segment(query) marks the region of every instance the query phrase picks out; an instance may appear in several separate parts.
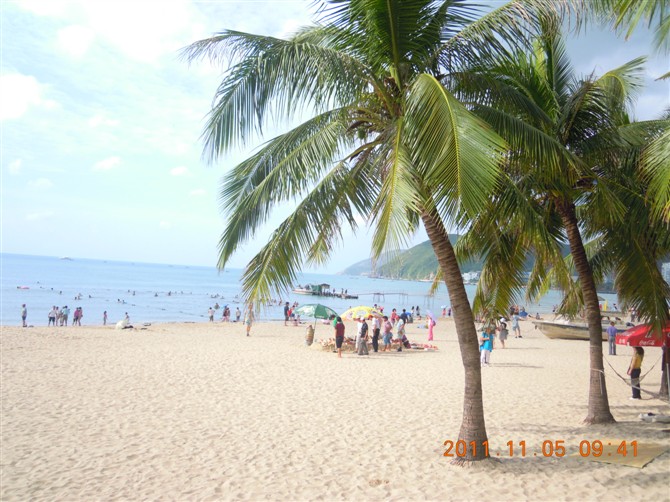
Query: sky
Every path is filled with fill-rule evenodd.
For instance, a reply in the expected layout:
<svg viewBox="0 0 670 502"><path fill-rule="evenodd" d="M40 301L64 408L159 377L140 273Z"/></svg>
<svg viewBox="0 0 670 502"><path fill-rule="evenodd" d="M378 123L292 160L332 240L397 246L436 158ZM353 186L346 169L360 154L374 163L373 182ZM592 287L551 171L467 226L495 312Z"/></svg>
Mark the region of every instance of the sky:
<svg viewBox="0 0 670 502"><path fill-rule="evenodd" d="M226 223L218 197L222 176L254 149L234 151L212 166L203 160L201 133L223 70L201 61L190 65L179 57L178 50L225 28L284 38L311 21L310 1L79 0L0 0L0 157L1 221L0 250L13 253L158 263L216 266L218 241ZM599 74L640 55L652 55L647 67L647 85L633 112L638 120L653 118L670 105L670 83L653 80L669 70L668 56L653 56L650 34L640 29L628 42L604 29L592 29L567 41L576 72ZM329 263L311 271L335 274L355 262L368 258L372 233L363 226L355 236L349 232ZM270 221L230 260L229 267L242 268L292 209L290 204L275 211ZM427 239L422 230L412 239L415 244Z"/></svg>

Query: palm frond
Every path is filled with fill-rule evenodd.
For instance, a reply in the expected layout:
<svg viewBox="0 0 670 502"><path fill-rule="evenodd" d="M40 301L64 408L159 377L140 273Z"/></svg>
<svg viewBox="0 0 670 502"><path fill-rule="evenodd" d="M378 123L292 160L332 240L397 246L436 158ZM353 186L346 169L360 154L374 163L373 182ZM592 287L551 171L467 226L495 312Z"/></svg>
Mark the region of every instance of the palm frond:
<svg viewBox="0 0 670 502"><path fill-rule="evenodd" d="M261 134L269 113L274 110L280 119L288 122L308 105L320 112L333 103L345 104L355 101L368 83L368 69L355 59L345 53L310 43L249 34L233 31L225 31L212 38L199 41L183 49L182 54L191 61L201 58L208 58L216 62L240 56L241 61L230 68L216 92L203 137L205 144L204 150L209 160L214 161L231 148L245 144L252 133ZM298 41L306 38L304 33L298 36Z"/></svg>
<svg viewBox="0 0 670 502"><path fill-rule="evenodd" d="M251 301L258 301L286 293L296 281L297 272L302 269L305 261L319 263L326 259L340 239L343 221L355 230L357 225L355 217L357 205L365 205L365 201L359 200L361 192L357 188L357 180L342 162L333 168L305 198L291 215L278 226L268 243L249 262L242 277L242 288L243 296Z"/></svg>
<svg viewBox="0 0 670 502"><path fill-rule="evenodd" d="M269 217L274 206L299 196L311 186L317 183L347 142L345 117L347 111L339 109L322 114L271 140L255 154L232 169L225 179L220 194L222 208L227 214L227 224L219 244L220 252L219 267L223 268L239 246L250 238L254 233Z"/></svg>
<svg viewBox="0 0 670 502"><path fill-rule="evenodd" d="M412 155L413 163L421 173L421 177L431 189L438 209L445 220L451 218L461 210L473 215L483 208L495 186L500 171L499 166L506 144L487 124L471 113L448 92L434 77L424 74L419 77L412 87L407 102L408 148Z"/></svg>

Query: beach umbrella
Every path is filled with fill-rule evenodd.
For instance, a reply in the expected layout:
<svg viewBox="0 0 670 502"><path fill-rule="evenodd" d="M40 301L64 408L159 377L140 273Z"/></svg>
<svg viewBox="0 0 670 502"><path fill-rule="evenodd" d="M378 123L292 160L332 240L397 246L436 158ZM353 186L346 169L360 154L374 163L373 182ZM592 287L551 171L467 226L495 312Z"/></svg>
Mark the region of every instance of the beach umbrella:
<svg viewBox="0 0 670 502"><path fill-rule="evenodd" d="M317 319L328 319L332 316L338 316L337 312L330 308L324 305L320 304L305 304L294 310L294 313L298 314L302 317L307 317Z"/></svg>
<svg viewBox="0 0 670 502"><path fill-rule="evenodd" d="M645 324L636 326L620 334L616 335L615 343L619 345L625 345L635 347L662 347L664 344L664 339L666 346L670 347L670 322L667 322L662 331L663 335L662 337L656 337L651 328L651 324Z"/></svg>
<svg viewBox="0 0 670 502"><path fill-rule="evenodd" d="M379 318L383 317L383 313L373 307L360 305L360 306L353 307L345 311L341 316L342 319L352 320L356 320L362 317L366 318L370 316Z"/></svg>

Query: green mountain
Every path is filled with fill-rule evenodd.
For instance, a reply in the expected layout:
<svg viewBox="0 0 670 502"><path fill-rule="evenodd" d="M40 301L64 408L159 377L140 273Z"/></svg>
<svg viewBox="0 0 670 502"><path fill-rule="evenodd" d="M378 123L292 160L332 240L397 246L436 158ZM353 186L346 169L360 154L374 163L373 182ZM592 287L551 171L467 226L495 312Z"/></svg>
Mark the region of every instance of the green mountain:
<svg viewBox="0 0 670 502"><path fill-rule="evenodd" d="M400 253L391 260L377 265L376 270L373 271L372 263L370 259L357 262L346 269L341 273L351 275L374 275L382 277L415 280L431 279L435 274L438 268L437 260L429 240ZM478 261L461 265L462 272L479 271L482 267L482 263ZM450 241L455 244L458 238L457 234L449 234Z"/></svg>

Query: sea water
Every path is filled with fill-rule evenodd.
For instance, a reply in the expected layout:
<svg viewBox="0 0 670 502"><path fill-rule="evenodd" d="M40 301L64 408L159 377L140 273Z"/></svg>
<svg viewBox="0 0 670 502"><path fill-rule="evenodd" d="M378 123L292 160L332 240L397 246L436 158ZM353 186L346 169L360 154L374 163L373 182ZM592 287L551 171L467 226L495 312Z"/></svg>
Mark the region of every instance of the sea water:
<svg viewBox="0 0 670 502"><path fill-rule="evenodd" d="M217 304L222 308L216 311L216 319L220 320L223 306L229 305L234 320L236 307L244 310L241 283L242 269L219 271L214 267L157 264L10 254L2 253L0 257L0 325L20 325L21 304L27 304L28 323L37 326L47 325L48 313L52 306L75 308L82 307L84 315L81 324L102 325L103 312L108 311L108 324L113 324L128 314L132 323L157 322L202 322L207 320L207 310ZM450 304L446 288L443 284L433 296L429 294L430 282L406 281L343 275L304 273L298 277L298 284L328 284L339 293L344 290L350 295L359 295L358 299L308 296L290 293L266 306L258 313L261 320L283 319L282 305L284 301L304 303L322 303L340 313L352 306L379 304L388 312L393 308L410 310L412 306L419 306L422 312L432 311L439 316L442 307ZM561 300L558 292L552 291L536 305L526 305L529 313L548 313ZM467 284L466 289L471 300L474 296L476 286ZM617 301L615 295L603 295L612 303Z"/></svg>

